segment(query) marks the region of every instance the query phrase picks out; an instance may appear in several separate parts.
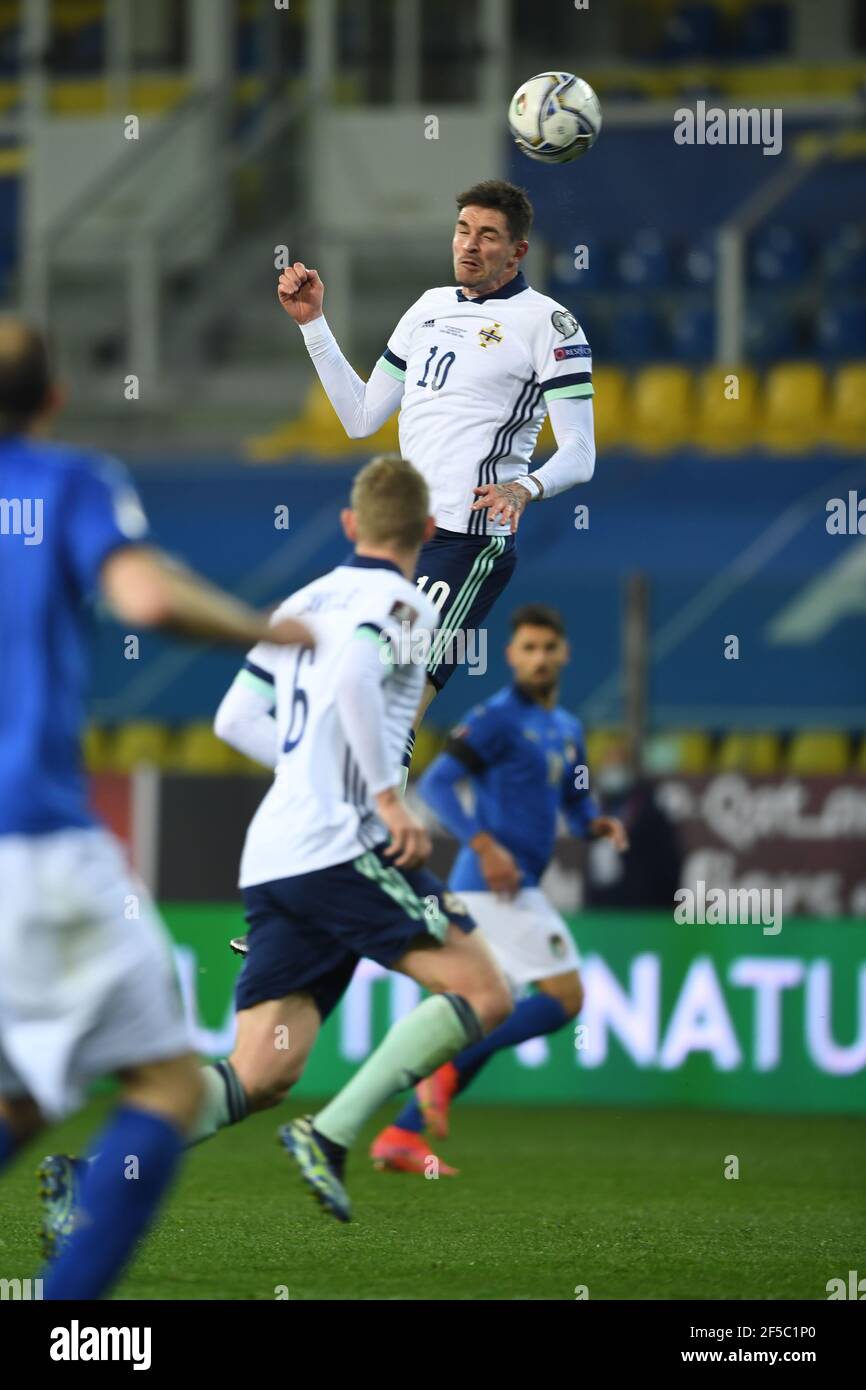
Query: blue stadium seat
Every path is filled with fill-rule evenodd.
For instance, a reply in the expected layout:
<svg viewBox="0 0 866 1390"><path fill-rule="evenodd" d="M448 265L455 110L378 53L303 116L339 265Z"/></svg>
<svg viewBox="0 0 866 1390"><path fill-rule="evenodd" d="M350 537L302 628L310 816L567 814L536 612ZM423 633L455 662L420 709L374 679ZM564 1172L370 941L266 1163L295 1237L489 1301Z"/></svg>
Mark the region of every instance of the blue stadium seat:
<svg viewBox="0 0 866 1390"><path fill-rule="evenodd" d="M714 283L716 274L717 260L716 231L708 229L685 248L682 263L683 277L687 283L702 286L708 286Z"/></svg>
<svg viewBox="0 0 866 1390"><path fill-rule="evenodd" d="M671 341L673 354L676 360L685 363L704 364L712 360L715 348L716 316L712 309L701 306L685 306L675 310L671 322Z"/></svg>
<svg viewBox="0 0 866 1390"><path fill-rule="evenodd" d="M685 60L708 56L717 52L721 41L721 16L716 6L709 3L683 3L678 5L665 20L663 28L662 57L674 60Z"/></svg>
<svg viewBox="0 0 866 1390"><path fill-rule="evenodd" d="M753 283L776 286L795 286L803 280L810 268L810 257L808 245L805 238L799 230L785 225L775 225L760 230L755 235L749 249L749 269Z"/></svg>
<svg viewBox="0 0 866 1390"><path fill-rule="evenodd" d="M851 224L844 224L833 232L824 244L821 257L822 268L826 279L832 286L839 288L866 288L866 231L861 227Z"/></svg>
<svg viewBox="0 0 866 1390"><path fill-rule="evenodd" d="M763 59L787 54L790 44L790 11L788 5L777 0L762 0L762 3L748 5L744 11L739 29L736 47L738 55L753 59Z"/></svg>
<svg viewBox="0 0 866 1390"><path fill-rule="evenodd" d="M620 282L628 288L650 289L663 288L669 283L671 276L671 264L670 249L660 232L652 227L640 231L623 247L617 258L617 265Z"/></svg>
<svg viewBox="0 0 866 1390"><path fill-rule="evenodd" d="M665 356L667 351L667 335L660 315L648 309L640 308L620 311L612 318L608 336L608 352L611 359L629 363L643 362Z"/></svg>
<svg viewBox="0 0 866 1390"><path fill-rule="evenodd" d="M613 268L610 245L595 234L585 232L575 236L573 244L556 253L552 259L550 295L561 298L576 292L609 288L613 279ZM574 246L587 246L587 266L578 270L574 264L575 258ZM554 284L566 288L562 293L553 289Z"/></svg>
<svg viewBox="0 0 866 1390"><path fill-rule="evenodd" d="M748 360L763 363L783 358L790 359L798 355L802 347L796 318L791 311L782 307L775 307L772 312L760 304L752 304L747 310L745 318L745 353Z"/></svg>
<svg viewBox="0 0 866 1390"><path fill-rule="evenodd" d="M836 359L866 358L866 304L847 301L825 305L820 311L817 321L816 343L819 354Z"/></svg>

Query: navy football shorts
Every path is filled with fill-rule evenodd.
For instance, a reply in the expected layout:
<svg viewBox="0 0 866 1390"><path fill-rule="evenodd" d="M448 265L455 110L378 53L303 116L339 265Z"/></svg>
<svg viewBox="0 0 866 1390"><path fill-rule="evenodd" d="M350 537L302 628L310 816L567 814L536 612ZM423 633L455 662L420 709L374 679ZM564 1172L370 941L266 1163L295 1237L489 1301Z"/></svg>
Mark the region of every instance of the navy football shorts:
<svg viewBox="0 0 866 1390"><path fill-rule="evenodd" d="M454 672L461 645L454 642L454 635L461 630L478 629L511 578L517 559L514 535L476 536L437 528L432 538L421 549L417 563L416 583L423 578L422 591L437 609L439 616L439 631L433 636L427 667L427 676L440 691Z"/></svg>
<svg viewBox="0 0 866 1390"><path fill-rule="evenodd" d="M459 899L428 869L396 869L384 855L384 844L350 861L241 890L248 927L249 953L236 985L237 1010L296 993L310 993L324 1021L345 993L359 959L366 957L388 968L412 947L442 943L449 921L468 934L476 925Z"/></svg>

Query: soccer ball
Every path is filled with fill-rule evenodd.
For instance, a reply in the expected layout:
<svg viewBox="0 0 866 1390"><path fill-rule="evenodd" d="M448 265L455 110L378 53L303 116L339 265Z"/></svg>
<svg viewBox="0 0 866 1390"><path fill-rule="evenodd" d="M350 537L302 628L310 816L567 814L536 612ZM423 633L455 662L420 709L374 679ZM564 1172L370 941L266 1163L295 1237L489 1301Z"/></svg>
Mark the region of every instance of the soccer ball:
<svg viewBox="0 0 866 1390"><path fill-rule="evenodd" d="M511 133L519 149L530 158L546 163L561 163L571 161L585 154L596 141L602 125L602 111L597 95L586 81L567 72L546 72L532 77L521 86L514 95L509 106L508 120Z"/></svg>

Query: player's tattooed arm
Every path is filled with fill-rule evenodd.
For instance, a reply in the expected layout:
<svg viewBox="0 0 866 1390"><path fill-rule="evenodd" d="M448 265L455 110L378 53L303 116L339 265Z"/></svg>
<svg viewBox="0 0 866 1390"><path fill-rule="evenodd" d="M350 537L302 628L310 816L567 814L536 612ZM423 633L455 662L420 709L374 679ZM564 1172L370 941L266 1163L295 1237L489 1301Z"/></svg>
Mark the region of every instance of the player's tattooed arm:
<svg viewBox="0 0 866 1390"><path fill-rule="evenodd" d="M476 499L470 510L488 509L491 522L510 523L511 532L516 532L522 514L527 504L534 496L543 496L543 486L533 477L541 491L535 491L521 482L515 481L499 484L487 484L473 489Z"/></svg>

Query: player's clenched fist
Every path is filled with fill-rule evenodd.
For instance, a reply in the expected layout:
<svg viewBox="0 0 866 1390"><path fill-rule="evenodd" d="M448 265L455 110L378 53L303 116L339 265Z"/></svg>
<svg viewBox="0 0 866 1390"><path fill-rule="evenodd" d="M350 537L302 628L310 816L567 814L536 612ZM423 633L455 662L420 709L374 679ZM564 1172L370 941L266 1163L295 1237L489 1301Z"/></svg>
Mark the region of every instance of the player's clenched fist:
<svg viewBox="0 0 866 1390"><path fill-rule="evenodd" d="M299 324L307 324L321 315L324 293L324 286L316 270L306 267L302 262L295 262L292 266L283 270L279 278L278 287L278 296L280 303L287 313Z"/></svg>

